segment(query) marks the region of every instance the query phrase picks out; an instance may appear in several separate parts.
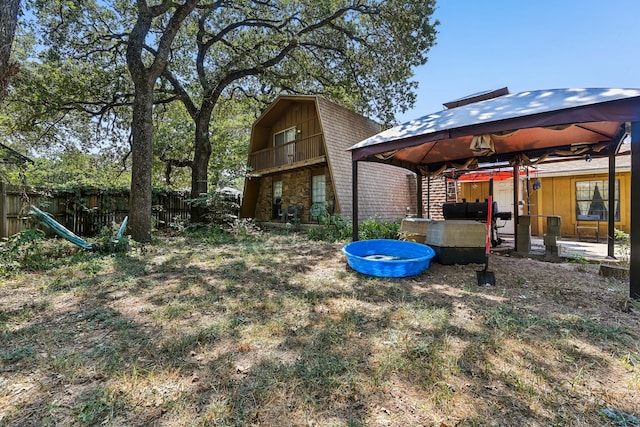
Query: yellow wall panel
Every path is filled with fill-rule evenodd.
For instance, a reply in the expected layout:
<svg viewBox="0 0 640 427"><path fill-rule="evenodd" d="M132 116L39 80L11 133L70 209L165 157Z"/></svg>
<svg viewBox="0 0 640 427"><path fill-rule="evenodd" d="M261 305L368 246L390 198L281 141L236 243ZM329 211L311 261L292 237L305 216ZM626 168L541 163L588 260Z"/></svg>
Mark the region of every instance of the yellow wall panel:
<svg viewBox="0 0 640 427"><path fill-rule="evenodd" d="M550 177L540 177L541 189L535 190L530 189L529 195L530 201L530 213L532 217L532 235L542 236L546 231L546 216L552 215L561 217L561 233L563 237L576 237L576 182L580 181L601 180L608 181L608 174L587 174L581 175ZM620 182L620 221L615 222L615 228L630 233L630 172L617 172L616 177ZM470 203L478 199L482 201L488 197L488 183L484 182L474 183L462 182L460 186L461 198L466 198ZM607 222L600 222L600 236L606 236L607 230ZM536 179L531 178L530 185Z"/></svg>

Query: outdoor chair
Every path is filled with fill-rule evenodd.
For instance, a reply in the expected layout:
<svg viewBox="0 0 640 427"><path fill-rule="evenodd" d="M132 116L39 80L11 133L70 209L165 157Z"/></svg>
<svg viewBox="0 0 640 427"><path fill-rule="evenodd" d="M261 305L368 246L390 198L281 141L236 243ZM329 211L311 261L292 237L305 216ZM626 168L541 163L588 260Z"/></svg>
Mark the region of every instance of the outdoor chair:
<svg viewBox="0 0 640 427"><path fill-rule="evenodd" d="M299 204L295 204L297 205L291 205L284 209L282 217L284 223L285 222L297 221L300 219L300 215L303 208L303 206Z"/></svg>
<svg viewBox="0 0 640 427"><path fill-rule="evenodd" d="M599 242L600 216L596 214L597 215L577 215L576 220L576 234L579 242L581 241L583 236L580 235L581 230L593 230L595 236L596 242L600 243Z"/></svg>

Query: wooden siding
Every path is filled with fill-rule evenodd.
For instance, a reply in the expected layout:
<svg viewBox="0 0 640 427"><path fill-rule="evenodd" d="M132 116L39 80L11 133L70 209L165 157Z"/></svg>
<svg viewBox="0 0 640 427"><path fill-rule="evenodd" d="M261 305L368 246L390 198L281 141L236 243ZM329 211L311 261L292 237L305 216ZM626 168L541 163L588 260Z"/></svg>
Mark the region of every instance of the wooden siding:
<svg viewBox="0 0 640 427"><path fill-rule="evenodd" d="M376 123L343 107L317 96L282 96L267 108L253 126L248 164L253 170L246 182L241 216L264 221L270 219L272 212L271 183L276 175L282 177L284 188L292 188L284 184L285 180L303 180L305 185L297 184L292 192L306 208L311 196L309 174L316 173L319 168L326 168L327 203L336 213L349 218L352 214L352 169L351 154L347 149L360 141L378 133L381 129ZM367 162L359 164L359 207L360 219L372 217L391 219L403 217L409 208L413 213L417 210L416 177L412 172L394 166ZM321 135L324 146L324 156L316 157L317 162L307 159L291 164L269 167L269 163L252 163L260 155L276 157L273 147L273 134L293 127L298 131L297 143L315 135ZM302 216L304 221L308 221L308 212ZM303 199L301 191L309 191ZM294 152L302 151L298 146ZM304 187L309 180L309 188Z"/></svg>
<svg viewBox="0 0 640 427"><path fill-rule="evenodd" d="M561 232L562 236L576 237L576 182L583 181L602 180L606 182L608 178L608 174L586 174L582 175L547 177L540 177L541 187L538 191L531 191L531 213L540 217L532 217L532 234L541 235L546 232L546 222L541 215L560 215L562 223ZM620 181L620 221L615 221L615 228L630 233L630 172L619 172L614 176ZM607 236L607 221L600 221L600 236Z"/></svg>
<svg viewBox="0 0 640 427"><path fill-rule="evenodd" d="M312 163L316 158L319 162L324 161L323 157L325 156L323 138L323 134L316 134L305 138L298 138L294 141L280 146L268 148L258 151L249 155L249 165L251 173L263 173L267 172L271 169L287 166L297 167L299 163Z"/></svg>
<svg viewBox="0 0 640 427"><path fill-rule="evenodd" d="M273 138L275 134L284 130L294 127L299 131L299 137L303 139L313 135L319 134L322 132L318 118L314 102L297 102L291 104L291 107L277 120L272 124L269 136L272 147L273 145Z"/></svg>

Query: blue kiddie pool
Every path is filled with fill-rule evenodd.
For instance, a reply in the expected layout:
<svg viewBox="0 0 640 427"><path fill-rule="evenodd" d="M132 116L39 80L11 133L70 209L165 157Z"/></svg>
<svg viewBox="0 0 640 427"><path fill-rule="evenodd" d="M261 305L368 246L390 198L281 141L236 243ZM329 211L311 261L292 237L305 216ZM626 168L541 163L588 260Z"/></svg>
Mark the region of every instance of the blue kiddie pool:
<svg viewBox="0 0 640 427"><path fill-rule="evenodd" d="M381 277L403 277L416 275L428 269L431 260L435 255L435 251L429 246L413 242L387 239L372 239L352 242L344 246L342 250L350 267L361 273Z"/></svg>

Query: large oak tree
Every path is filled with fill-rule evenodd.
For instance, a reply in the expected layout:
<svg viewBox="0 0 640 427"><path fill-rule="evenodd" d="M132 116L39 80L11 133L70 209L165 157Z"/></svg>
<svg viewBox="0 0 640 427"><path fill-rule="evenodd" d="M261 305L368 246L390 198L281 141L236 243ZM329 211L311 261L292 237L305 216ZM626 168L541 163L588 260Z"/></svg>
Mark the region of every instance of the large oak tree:
<svg viewBox="0 0 640 427"><path fill-rule="evenodd" d="M77 2L35 0L40 12L39 17L48 36L44 38L49 60L90 70L92 63L99 73L114 75L113 95L108 95L108 84L96 94L88 93L87 99L63 104L78 106L80 111L100 114L110 110L109 103L121 106L129 101L133 107L131 124L133 163L131 228L134 239L144 241L151 237L151 181L153 138L153 104L179 98L193 123L193 159L189 162L179 161L192 166L191 193L196 196L208 192L208 171L212 154L225 152L211 143L224 146L225 138L215 138L218 111L230 110L224 106L241 99L271 98L278 93L307 93L320 94L384 123L391 123L395 114L410 107L414 103L416 83L411 80L413 67L426 63L428 51L435 41L435 22L430 21L436 0L325 0L310 2L297 0L215 1L161 1L85 0ZM122 84L122 68L129 70L130 83ZM193 220L198 220L200 212L193 210Z"/></svg>
<svg viewBox="0 0 640 427"><path fill-rule="evenodd" d="M131 235L134 240L145 242L151 240L152 184L153 134L153 114L154 92L157 80L167 66L173 41L183 22L201 0L187 0L181 4L167 0L157 5L149 5L146 0L137 0L137 19L128 39L126 55L127 64L134 86L134 97L132 110L132 174L129 222ZM161 19L173 11L161 33L154 36L158 39L156 49L144 49L148 42L154 19ZM149 50L152 52L150 59L148 54Z"/></svg>

